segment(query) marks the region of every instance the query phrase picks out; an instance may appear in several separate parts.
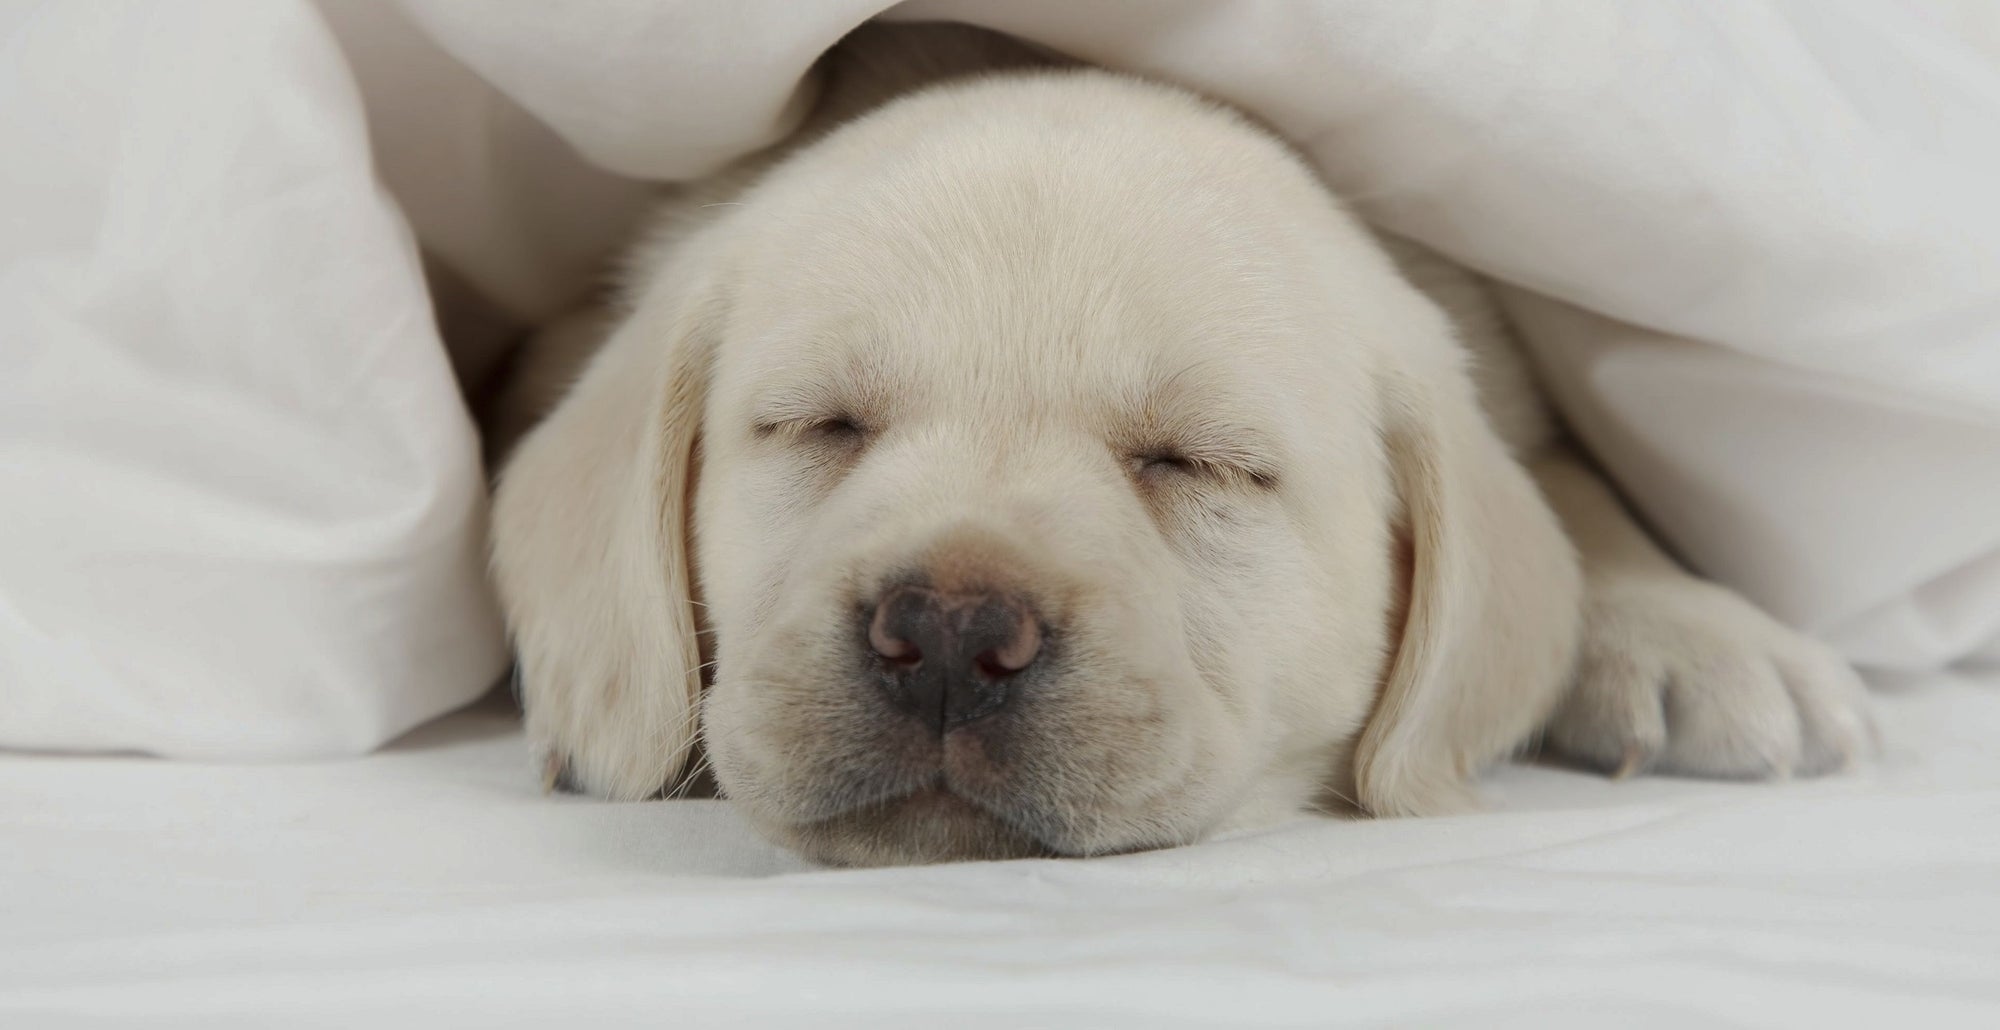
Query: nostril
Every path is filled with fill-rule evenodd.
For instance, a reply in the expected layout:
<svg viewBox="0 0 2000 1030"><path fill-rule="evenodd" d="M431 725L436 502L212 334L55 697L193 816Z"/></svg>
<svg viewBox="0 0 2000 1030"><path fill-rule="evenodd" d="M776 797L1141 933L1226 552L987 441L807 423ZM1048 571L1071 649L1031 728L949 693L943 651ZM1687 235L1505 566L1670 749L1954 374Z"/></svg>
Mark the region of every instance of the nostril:
<svg viewBox="0 0 2000 1030"><path fill-rule="evenodd" d="M870 625L868 635L869 644L876 654L893 665L908 667L916 665L922 658L922 652L915 644L904 638L891 628L892 608L886 604L877 608Z"/></svg>
<svg viewBox="0 0 2000 1030"><path fill-rule="evenodd" d="M1041 635L1039 627L1033 618L1017 611L1008 610L1006 616L1007 626L1003 642L978 654L974 665L980 673L990 679L1001 679L1021 672L1034 662L1041 649Z"/></svg>
<svg viewBox="0 0 2000 1030"><path fill-rule="evenodd" d="M1008 678L1020 672L1026 666L1011 666L1002 661L994 650L990 650L980 654L975 660L975 667L979 675L989 680L998 680Z"/></svg>

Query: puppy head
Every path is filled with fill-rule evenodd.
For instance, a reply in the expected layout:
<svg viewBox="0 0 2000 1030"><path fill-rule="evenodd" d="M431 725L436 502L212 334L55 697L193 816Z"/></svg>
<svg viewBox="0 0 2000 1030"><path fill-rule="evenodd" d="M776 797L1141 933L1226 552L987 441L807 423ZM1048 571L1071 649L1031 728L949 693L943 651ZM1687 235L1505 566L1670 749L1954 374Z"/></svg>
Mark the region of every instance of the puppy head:
<svg viewBox="0 0 2000 1030"><path fill-rule="evenodd" d="M823 860L850 863L1110 852L1190 841L1220 828L1294 814L1327 788L1377 812L1427 811L1452 803L1470 769L1511 747L1546 710L1573 634L1575 571L1551 517L1479 416L1444 323L1290 155L1241 121L1178 93L1098 74L1068 73L933 89L848 126L786 162L651 272L633 315L508 470L496 503L496 570L520 647L531 734L566 756L583 785L611 794L647 795L675 777L697 724L724 792L773 837ZM713 680L701 689L702 633L712 645Z"/></svg>

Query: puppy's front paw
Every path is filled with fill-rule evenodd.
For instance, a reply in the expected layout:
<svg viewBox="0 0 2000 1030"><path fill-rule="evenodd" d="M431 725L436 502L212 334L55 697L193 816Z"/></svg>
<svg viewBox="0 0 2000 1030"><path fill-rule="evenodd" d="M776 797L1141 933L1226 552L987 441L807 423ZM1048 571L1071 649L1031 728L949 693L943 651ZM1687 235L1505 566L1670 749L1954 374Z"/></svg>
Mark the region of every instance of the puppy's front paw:
<svg viewBox="0 0 2000 1030"><path fill-rule="evenodd" d="M1734 593L1705 581L1679 576L1613 579L1591 585L1586 601L1584 632L1574 684L1550 725L1547 740L1557 750L1583 762L1622 775L1642 770L1725 778L1809 776L1845 768L1874 745L1864 685L1847 664L1825 646L1781 625Z"/></svg>

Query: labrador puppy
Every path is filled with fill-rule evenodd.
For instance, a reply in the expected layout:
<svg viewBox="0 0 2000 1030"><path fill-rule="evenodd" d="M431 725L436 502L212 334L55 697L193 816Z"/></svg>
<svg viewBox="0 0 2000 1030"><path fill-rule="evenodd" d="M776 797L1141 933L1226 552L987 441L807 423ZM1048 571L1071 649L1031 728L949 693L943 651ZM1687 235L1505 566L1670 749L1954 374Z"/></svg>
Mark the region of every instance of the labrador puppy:
<svg viewBox="0 0 2000 1030"><path fill-rule="evenodd" d="M498 477L492 562L516 647L529 736L565 780L610 799L655 797L710 765L722 793L773 840L837 865L1107 853L1168 846L1322 810L1409 816L1464 808L1478 770L1535 742L1606 771L1762 778L1836 770L1863 752L1870 734L1861 684L1835 655L1670 561L1556 431L1498 310L1475 278L1416 247L1372 236L1287 146L1240 115L1178 89L1048 60L966 29L866 29L831 56L822 114L795 142L678 195L631 261L623 300L549 331L523 359L501 420L528 431Z"/></svg>

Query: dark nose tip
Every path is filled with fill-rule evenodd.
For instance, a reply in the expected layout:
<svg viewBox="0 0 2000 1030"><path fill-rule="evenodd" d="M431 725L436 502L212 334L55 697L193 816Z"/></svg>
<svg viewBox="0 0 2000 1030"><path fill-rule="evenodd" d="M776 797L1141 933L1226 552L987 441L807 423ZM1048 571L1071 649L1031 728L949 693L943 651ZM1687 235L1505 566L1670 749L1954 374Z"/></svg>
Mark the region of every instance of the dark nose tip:
<svg viewBox="0 0 2000 1030"><path fill-rule="evenodd" d="M885 688L897 706L945 731L995 713L1008 703L1013 679L1035 662L1042 649L1042 632L1034 615L1025 605L997 595L944 593L922 586L901 586L887 593L876 607L866 635L883 671Z"/></svg>

